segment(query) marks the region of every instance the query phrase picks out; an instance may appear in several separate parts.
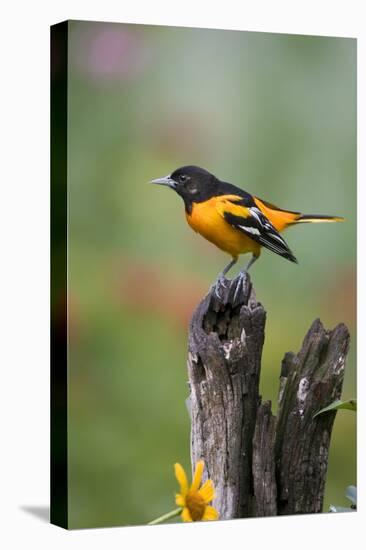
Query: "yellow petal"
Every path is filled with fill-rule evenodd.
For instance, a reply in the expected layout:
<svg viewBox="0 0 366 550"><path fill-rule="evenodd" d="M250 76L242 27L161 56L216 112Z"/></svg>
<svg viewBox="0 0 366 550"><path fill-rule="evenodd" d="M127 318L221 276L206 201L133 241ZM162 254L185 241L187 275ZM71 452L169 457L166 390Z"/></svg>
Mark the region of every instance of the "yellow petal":
<svg viewBox="0 0 366 550"><path fill-rule="evenodd" d="M215 493L213 483L211 479L208 479L202 486L198 491L200 495L201 495L205 502L207 504L212 501L215 497Z"/></svg>
<svg viewBox="0 0 366 550"><path fill-rule="evenodd" d="M179 506L184 507L185 505L185 498L180 494L176 494L175 501L178 507Z"/></svg>
<svg viewBox="0 0 366 550"><path fill-rule="evenodd" d="M207 521L216 520L219 518L219 514L217 510L214 507L210 506L206 506L204 514L202 518L203 521Z"/></svg>
<svg viewBox="0 0 366 550"><path fill-rule="evenodd" d="M197 462L195 471L191 487L191 491L197 491L201 482L204 466L204 460L199 460L201 461Z"/></svg>
<svg viewBox="0 0 366 550"><path fill-rule="evenodd" d="M189 511L187 507L186 506L183 510L181 515L183 522L192 522L192 519Z"/></svg>
<svg viewBox="0 0 366 550"><path fill-rule="evenodd" d="M186 474L182 466L178 463L177 462L174 466L176 478L180 486L182 496L184 497L187 494L188 490L188 482Z"/></svg>

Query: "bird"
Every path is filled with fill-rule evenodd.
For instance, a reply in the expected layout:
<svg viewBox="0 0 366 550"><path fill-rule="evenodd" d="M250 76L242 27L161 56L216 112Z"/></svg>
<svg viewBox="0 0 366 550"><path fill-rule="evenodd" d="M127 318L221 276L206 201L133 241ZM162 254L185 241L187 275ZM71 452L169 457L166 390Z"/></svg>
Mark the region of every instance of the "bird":
<svg viewBox="0 0 366 550"><path fill-rule="evenodd" d="M251 259L240 272L234 298L237 294L248 270L260 256L263 247L291 262L299 263L286 242L280 234L283 230L293 225L304 223L335 222L345 221L343 217L317 214L311 215L280 208L273 204L257 197L230 183L221 180L211 173L204 169L193 165L188 165L177 169L167 176L153 180L149 183L167 186L175 191L184 201L186 219L190 227L206 239L231 256L231 260L219 274L214 284L216 295L220 298L221 289L225 287L225 276L228 272L237 262L241 254L251 253Z"/></svg>

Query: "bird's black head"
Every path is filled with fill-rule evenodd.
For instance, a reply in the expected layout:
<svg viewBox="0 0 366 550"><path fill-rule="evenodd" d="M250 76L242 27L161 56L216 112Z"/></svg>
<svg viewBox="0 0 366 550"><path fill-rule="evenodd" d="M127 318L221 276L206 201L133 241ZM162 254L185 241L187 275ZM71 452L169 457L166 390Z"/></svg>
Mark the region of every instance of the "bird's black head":
<svg viewBox="0 0 366 550"><path fill-rule="evenodd" d="M216 177L204 169L196 166L184 166L176 170L171 174L165 177L154 180L150 183L165 185L173 189L183 198L187 212L190 212L192 208L192 203L198 203L207 200L216 194L219 181Z"/></svg>

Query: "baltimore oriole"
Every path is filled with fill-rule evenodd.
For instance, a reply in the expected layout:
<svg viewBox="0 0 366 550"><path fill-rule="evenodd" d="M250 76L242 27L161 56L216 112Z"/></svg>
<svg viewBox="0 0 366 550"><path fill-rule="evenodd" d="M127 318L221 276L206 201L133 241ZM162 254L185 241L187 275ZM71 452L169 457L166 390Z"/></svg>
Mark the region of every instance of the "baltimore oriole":
<svg viewBox="0 0 366 550"><path fill-rule="evenodd" d="M220 180L206 170L196 166L184 166L165 177L152 180L151 183L165 185L175 190L183 199L185 206L186 219L191 228L221 249L231 255L232 259L219 275L216 284L216 293L219 297L220 285L224 285L224 278L227 273L237 261L239 254L252 253L252 257L240 274L239 282L244 278L244 274L260 255L262 246L292 262L298 262L279 232L292 225L300 223L334 222L343 221L343 217L323 215L304 215L299 212L282 209L270 203L252 195L238 187Z"/></svg>

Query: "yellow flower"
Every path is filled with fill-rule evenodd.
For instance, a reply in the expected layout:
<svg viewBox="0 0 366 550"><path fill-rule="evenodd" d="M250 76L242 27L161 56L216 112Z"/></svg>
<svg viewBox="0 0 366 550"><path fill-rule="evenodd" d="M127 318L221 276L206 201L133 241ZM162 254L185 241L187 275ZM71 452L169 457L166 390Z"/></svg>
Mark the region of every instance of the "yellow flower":
<svg viewBox="0 0 366 550"><path fill-rule="evenodd" d="M191 486L189 488L186 474L182 466L178 463L175 464L175 475L180 487L180 493L176 495L176 504L182 508L182 520L186 522L206 520L216 520L219 516L218 511L212 506L207 505L215 498L213 482L209 479L200 487L204 466L204 460L197 462Z"/></svg>

